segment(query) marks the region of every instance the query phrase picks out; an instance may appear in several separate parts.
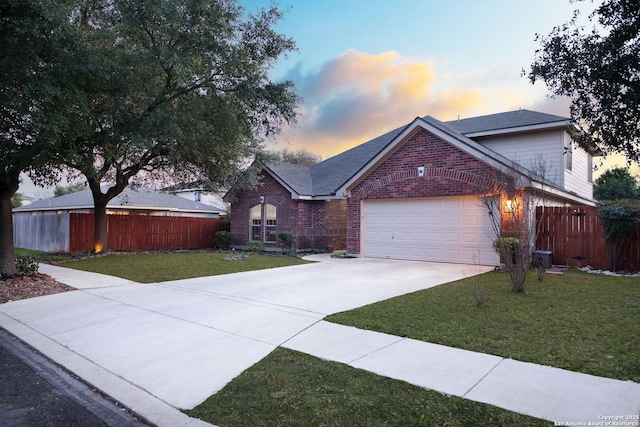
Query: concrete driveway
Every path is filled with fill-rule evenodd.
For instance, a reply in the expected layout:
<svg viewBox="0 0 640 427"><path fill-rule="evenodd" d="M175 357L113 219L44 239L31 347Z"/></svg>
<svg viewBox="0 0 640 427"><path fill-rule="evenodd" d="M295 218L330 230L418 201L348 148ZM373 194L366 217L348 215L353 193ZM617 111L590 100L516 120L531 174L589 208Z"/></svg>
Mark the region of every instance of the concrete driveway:
<svg viewBox="0 0 640 427"><path fill-rule="evenodd" d="M138 284L116 278L43 265L41 271L82 290L72 292L13 302L0 306L0 326L4 327L86 379L128 405L132 410L143 413L159 400L173 407L188 409L195 407L276 348L328 315L487 271L489 267L374 259L335 259L318 255L319 263L227 275L152 284Z"/></svg>

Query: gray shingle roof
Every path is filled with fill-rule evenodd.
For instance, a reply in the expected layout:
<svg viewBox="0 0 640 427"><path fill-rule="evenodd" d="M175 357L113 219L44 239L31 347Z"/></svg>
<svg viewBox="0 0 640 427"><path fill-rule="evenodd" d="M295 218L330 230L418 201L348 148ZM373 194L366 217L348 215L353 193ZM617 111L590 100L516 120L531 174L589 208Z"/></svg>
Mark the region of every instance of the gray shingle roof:
<svg viewBox="0 0 640 427"><path fill-rule="evenodd" d="M310 167L281 163L269 165L269 169L299 194L313 196L333 196L339 188L354 176L374 158L404 130L409 125L405 125ZM442 122L430 116L426 116L422 119L437 128L457 138L463 138L467 134L538 125L557 122L565 122L569 118L527 110L519 110L510 112L501 113L453 121Z"/></svg>
<svg viewBox="0 0 640 427"><path fill-rule="evenodd" d="M550 114L521 109L514 111L494 114L464 119L445 122L448 126L463 134L469 134L479 132L491 131L507 129L519 127L540 125L550 123L568 121L568 118Z"/></svg>
<svg viewBox="0 0 640 427"><path fill-rule="evenodd" d="M297 165L281 162L268 164L269 169L275 174L298 194L311 195L313 194L313 187L310 169L308 166Z"/></svg>
<svg viewBox="0 0 640 427"><path fill-rule="evenodd" d="M119 195L110 201L106 208L120 208L154 210L164 210L186 212L209 213L220 213L225 211L225 209L193 201L169 194L159 192L145 188L127 188ZM43 210L88 209L94 208L91 191L88 189L82 191L57 197L37 201L25 206L14 209L14 212L23 212Z"/></svg>

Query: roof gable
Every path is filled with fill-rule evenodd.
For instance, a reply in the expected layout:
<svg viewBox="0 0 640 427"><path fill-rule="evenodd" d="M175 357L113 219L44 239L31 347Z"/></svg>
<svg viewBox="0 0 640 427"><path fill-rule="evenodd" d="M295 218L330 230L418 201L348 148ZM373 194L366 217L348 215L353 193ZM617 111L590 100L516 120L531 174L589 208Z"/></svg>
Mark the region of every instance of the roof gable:
<svg viewBox="0 0 640 427"><path fill-rule="evenodd" d="M474 141L466 137L446 124L430 116L426 116L422 118L416 118L412 123L407 126L382 150L378 152L376 156L369 161L366 168L361 169L358 173L353 176L340 187L337 195L348 196L350 189L356 185L360 180L366 176L368 172L389 156L418 129L422 128L430 132L459 149L476 158L500 170L511 170L524 176L528 176L527 170L521 166Z"/></svg>

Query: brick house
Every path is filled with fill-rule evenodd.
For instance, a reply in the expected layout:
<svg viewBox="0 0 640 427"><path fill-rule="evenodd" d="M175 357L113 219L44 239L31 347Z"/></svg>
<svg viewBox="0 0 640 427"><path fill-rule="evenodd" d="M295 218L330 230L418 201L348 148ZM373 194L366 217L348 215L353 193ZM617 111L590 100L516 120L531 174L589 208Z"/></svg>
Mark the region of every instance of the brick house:
<svg viewBox="0 0 640 427"><path fill-rule="evenodd" d="M543 191L546 205L592 205L592 159L596 152L588 152L578 147L570 136L574 129L567 118L526 110L520 110L443 123L431 117L417 118L408 124L310 167L280 163L270 164L262 172L261 185L252 190L237 191L232 206L231 230L234 244L241 247L251 240L260 240L268 247L277 249L277 232L288 231L296 236L298 249L345 250L351 255L430 261L497 264L497 255L491 247L492 233L487 210L478 204L477 194L490 183L505 181L505 173L526 177L527 187ZM537 178L527 167L536 158L543 158L552 173L544 179Z"/></svg>

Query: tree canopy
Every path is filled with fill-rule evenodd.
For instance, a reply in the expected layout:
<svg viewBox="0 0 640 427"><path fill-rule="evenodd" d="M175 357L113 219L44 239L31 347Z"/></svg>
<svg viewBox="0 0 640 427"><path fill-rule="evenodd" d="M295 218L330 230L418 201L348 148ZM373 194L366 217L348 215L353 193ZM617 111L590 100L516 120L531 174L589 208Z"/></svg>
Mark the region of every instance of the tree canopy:
<svg viewBox="0 0 640 427"><path fill-rule="evenodd" d="M302 149L295 151L291 151L285 148L285 149L278 151L272 152L273 157L278 160L284 162L298 165L311 166L318 163L322 162L322 156L308 151L304 149Z"/></svg>
<svg viewBox="0 0 640 427"><path fill-rule="evenodd" d="M598 146L606 150L622 153L630 160L640 161L640 12L640 0L606 0L588 17L595 27L590 30L578 24L578 10L571 21L554 28L548 36L536 36L542 46L536 52L528 77L533 84L538 80L544 81L553 95L570 97L571 102L571 116L577 122L585 125L586 131L580 137L579 141L584 148Z"/></svg>
<svg viewBox="0 0 640 427"><path fill-rule="evenodd" d="M263 151L263 141L277 133L283 124L296 121L298 96L291 81L275 82L268 77L269 70L281 56L296 48L294 42L273 29L283 15L275 6L247 14L234 0L5 0L0 5L0 187L0 274L15 274L10 200L18 188L20 173L28 171L37 183L53 183L62 168L73 177L84 176L94 198L96 244L106 244L106 204L136 179L159 182L164 186L172 181L202 180L226 186L235 173Z"/></svg>
<svg viewBox="0 0 640 427"><path fill-rule="evenodd" d="M640 186L636 178L632 176L627 168L616 168L605 171L600 177L595 180L593 190L593 197L597 200L601 201L606 200L640 199Z"/></svg>
<svg viewBox="0 0 640 427"><path fill-rule="evenodd" d="M64 186L56 186L53 193L54 197L58 197L63 195L70 194L77 192L82 191L87 189L87 185L83 183L74 183Z"/></svg>
<svg viewBox="0 0 640 427"><path fill-rule="evenodd" d="M17 273L13 251L13 231L11 211L11 199L18 189L21 172L29 171L37 182L52 182L56 174L51 161L54 140L74 127L70 120L74 118L66 105L76 103L78 93L74 84L81 79L75 64L82 63L83 51L79 49L81 38L69 21L70 3L64 0L6 0L0 3L0 96L0 275L9 275Z"/></svg>
<svg viewBox="0 0 640 427"><path fill-rule="evenodd" d="M278 58L296 47L292 40L274 31L273 26L283 15L274 7L246 15L235 2L223 0L103 0L90 2L78 2L72 17L87 41L88 60L94 67L94 75L85 88L86 102L74 106L82 120L71 136L57 139L61 146L56 161L84 175L93 195L96 219L95 233L96 247L106 245L106 203L125 189L132 180L159 181L183 181L204 180L224 186L246 162L262 149L261 141L277 133L283 124L294 122L296 115L297 95L290 81L272 82L267 73Z"/></svg>

